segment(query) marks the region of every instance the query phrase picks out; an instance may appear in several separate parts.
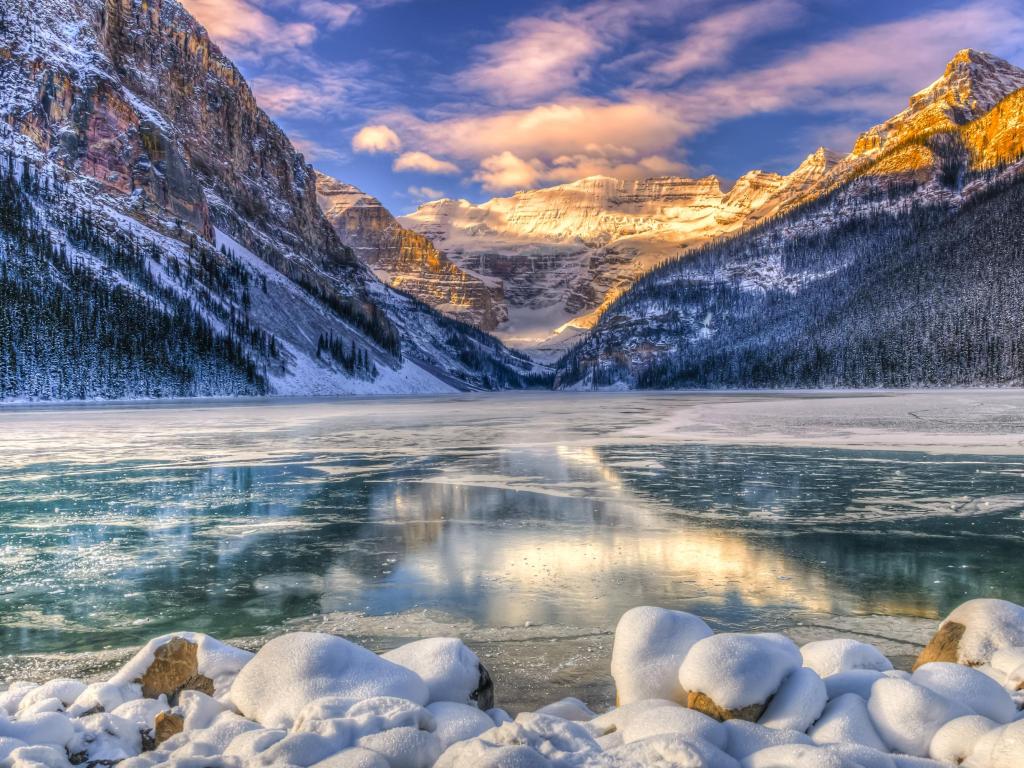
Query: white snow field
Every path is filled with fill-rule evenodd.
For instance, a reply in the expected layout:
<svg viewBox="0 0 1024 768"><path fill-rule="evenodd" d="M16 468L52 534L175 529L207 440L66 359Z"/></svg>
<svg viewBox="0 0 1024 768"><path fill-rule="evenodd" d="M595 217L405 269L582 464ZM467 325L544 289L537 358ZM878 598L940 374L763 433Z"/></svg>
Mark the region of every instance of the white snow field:
<svg viewBox="0 0 1024 768"><path fill-rule="evenodd" d="M12 681L0 695L0 765L4 768L69 768L74 765L132 768L247 768L252 765L309 768L584 768L918 768L962 765L966 768L1021 768L1024 759L1024 609L996 598L965 602L942 623L910 673L896 669L877 647L845 638L809 642L801 648L781 634L714 633L695 615L652 607L633 608L620 619L611 661L620 705L599 715L578 699L565 699L513 718L492 703L499 696L478 656L457 638L433 638L412 642L380 656L339 636L299 631L276 636L254 655L198 633L177 633L152 640L106 683L54 680L41 685Z"/></svg>

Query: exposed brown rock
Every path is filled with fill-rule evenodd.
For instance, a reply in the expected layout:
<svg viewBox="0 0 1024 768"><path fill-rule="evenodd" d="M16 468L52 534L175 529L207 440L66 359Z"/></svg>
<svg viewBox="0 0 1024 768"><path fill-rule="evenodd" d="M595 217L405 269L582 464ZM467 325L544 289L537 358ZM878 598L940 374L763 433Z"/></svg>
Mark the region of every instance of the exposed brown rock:
<svg viewBox="0 0 1024 768"><path fill-rule="evenodd" d="M508 318L508 308L500 288L489 286L481 279L461 268L436 249L428 238L401 226L392 214L378 200L355 187L322 174L317 174L317 196L324 214L342 241L384 281L450 316L489 331Z"/></svg>
<svg viewBox="0 0 1024 768"><path fill-rule="evenodd" d="M161 695L167 696L169 702L174 703L178 694L183 690L196 690L211 696L214 692L213 681L199 673L197 658L198 645L179 637L175 637L155 651L153 662L139 680L142 686L143 695L148 698L157 698Z"/></svg>
<svg viewBox="0 0 1024 768"><path fill-rule="evenodd" d="M944 662L959 663L959 643L966 630L964 625L956 622L948 621L942 624L927 646L920 653L913 667L914 670L927 663L934 662Z"/></svg>
<svg viewBox="0 0 1024 768"><path fill-rule="evenodd" d="M743 720L755 723L763 714L767 707L768 702L751 705L737 709L730 710L717 705L708 695L698 692L688 692L687 697L687 707L700 712L720 721L733 720Z"/></svg>
<svg viewBox="0 0 1024 768"><path fill-rule="evenodd" d="M180 715L169 711L158 713L155 719L155 746L158 746L168 739L177 734L182 732L184 728L184 718Z"/></svg>

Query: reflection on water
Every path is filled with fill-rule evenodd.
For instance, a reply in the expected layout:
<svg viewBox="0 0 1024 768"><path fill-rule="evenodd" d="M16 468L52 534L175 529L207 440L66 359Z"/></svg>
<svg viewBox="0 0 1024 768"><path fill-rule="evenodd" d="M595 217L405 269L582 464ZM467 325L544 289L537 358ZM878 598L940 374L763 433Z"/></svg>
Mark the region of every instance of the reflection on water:
<svg viewBox="0 0 1024 768"><path fill-rule="evenodd" d="M1022 459L783 447L665 444L616 438L616 432L657 415L665 398L619 397L601 401L558 398L436 402L408 401L342 404L67 410L19 415L9 421L0 468L0 643L3 652L85 650L126 645L179 627L233 637L269 632L290 618L337 611L389 614L417 608L439 608L485 626L533 624L610 625L629 606L650 603L700 612L720 627L782 627L812 615L862 613L938 616L967 597L993 594L1024 603L1024 577L1019 566L1024 537Z"/></svg>

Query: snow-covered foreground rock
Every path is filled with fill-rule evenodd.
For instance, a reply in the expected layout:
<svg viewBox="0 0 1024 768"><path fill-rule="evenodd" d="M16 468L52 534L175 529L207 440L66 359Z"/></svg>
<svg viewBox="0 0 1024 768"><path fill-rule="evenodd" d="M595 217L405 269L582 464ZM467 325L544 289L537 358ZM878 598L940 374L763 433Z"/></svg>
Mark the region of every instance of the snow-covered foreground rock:
<svg viewBox="0 0 1024 768"><path fill-rule="evenodd" d="M1024 764L1024 608L999 600L973 600L958 608L941 626L911 672L897 670L876 647L847 639L815 641L800 648L780 634L714 634L698 616L646 606L625 613L617 628L611 664L619 706L600 715L572 697L514 717L493 706L495 692L488 673L472 650L455 638L422 639L379 656L342 638L318 633L289 633L272 639L255 656L202 634L180 633L152 640L106 683L56 679L42 684L10 682L0 696L0 768L68 768L73 765L131 768L247 768L252 765L309 768L579 768L918 768L959 765L969 768L1021 768Z"/></svg>

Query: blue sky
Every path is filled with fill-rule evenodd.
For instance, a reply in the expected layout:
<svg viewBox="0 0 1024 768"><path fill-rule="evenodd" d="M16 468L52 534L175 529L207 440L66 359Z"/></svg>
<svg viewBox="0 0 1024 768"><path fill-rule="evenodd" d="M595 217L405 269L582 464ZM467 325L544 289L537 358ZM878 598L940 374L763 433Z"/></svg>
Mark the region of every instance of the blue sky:
<svg viewBox="0 0 1024 768"><path fill-rule="evenodd" d="M632 178L670 174L736 176L754 168L786 173L819 145L846 152L859 132L904 108L910 95L941 75L946 62L960 49L973 46L1024 65L1024 3L1014 0L922 1L864 0L584 0L562 2L470 0L182 0L247 76L260 102L316 167L377 196L396 213L410 212L421 201L443 196L481 200L520 189L561 183L597 173Z"/></svg>

